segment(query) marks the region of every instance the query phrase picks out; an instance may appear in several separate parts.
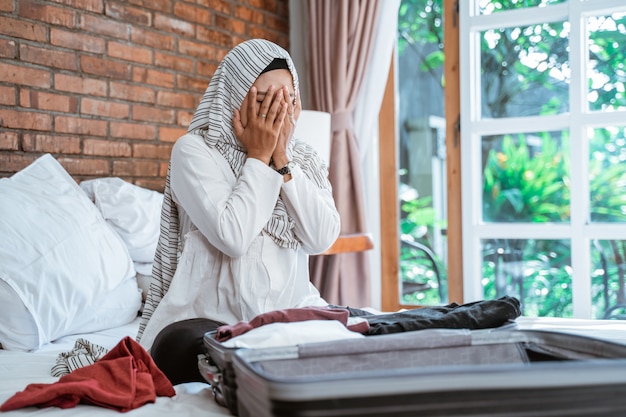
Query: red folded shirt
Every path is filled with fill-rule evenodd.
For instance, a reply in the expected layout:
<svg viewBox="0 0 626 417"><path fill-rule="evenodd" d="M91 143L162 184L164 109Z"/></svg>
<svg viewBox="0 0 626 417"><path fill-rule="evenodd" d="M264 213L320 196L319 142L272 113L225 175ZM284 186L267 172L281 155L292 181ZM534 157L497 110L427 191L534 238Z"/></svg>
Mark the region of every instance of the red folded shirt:
<svg viewBox="0 0 626 417"><path fill-rule="evenodd" d="M175 391L169 380L155 364L148 352L128 335L98 361L91 365L77 369L71 373L60 378L57 382L48 384L30 384L22 391L17 393L0 406L0 411L7 411L30 406L70 408L75 406L80 402L122 411L127 411L155 401L157 396L175 396Z"/></svg>
<svg viewBox="0 0 626 417"><path fill-rule="evenodd" d="M247 332L253 329L267 324L281 322L294 322L310 320L338 320L350 330L361 333L366 333L369 329L369 325L367 321L363 321L352 325L348 325L349 314L348 310L314 306L297 308L290 308L279 310L275 310L260 314L256 316L250 321L241 321L232 325L225 325L218 327L215 339L220 342L223 342Z"/></svg>

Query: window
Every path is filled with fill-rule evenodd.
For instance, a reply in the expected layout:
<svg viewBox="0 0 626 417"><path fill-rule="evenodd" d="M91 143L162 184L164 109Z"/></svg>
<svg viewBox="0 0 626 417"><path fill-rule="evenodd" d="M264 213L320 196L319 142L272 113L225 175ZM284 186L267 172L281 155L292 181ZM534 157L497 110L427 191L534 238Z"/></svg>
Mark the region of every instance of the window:
<svg viewBox="0 0 626 417"><path fill-rule="evenodd" d="M525 315L589 318L611 317L620 314L620 308L626 307L626 51L626 5L620 0L526 0L460 0L461 124L461 156L463 207L463 268L465 301L496 297L506 294L520 297Z"/></svg>
<svg viewBox="0 0 626 417"><path fill-rule="evenodd" d="M402 0L398 20L398 47L389 77L380 116L380 137L387 139L380 142L381 252L382 309L387 311L418 306L463 301L462 275L460 149L458 140L459 98L458 50L459 26L455 0ZM443 42L444 32L446 40L446 58L443 62ZM384 184L399 183L399 190ZM397 55L405 53L405 62Z"/></svg>

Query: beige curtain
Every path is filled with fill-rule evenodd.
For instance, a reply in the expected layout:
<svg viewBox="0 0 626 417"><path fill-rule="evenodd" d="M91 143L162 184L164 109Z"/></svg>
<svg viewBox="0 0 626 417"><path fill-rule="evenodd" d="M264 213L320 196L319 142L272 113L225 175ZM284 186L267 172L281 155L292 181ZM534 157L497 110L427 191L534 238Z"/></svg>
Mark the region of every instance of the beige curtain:
<svg viewBox="0 0 626 417"><path fill-rule="evenodd" d="M363 185L358 145L353 126L353 114L371 51L378 7L378 0L308 0L307 26L309 30L309 50L311 101L313 109L331 113L332 136L329 175L337 208L341 217L341 234L366 232ZM329 303L362 308L371 304L370 271L367 251L332 255L311 257L311 280Z"/></svg>

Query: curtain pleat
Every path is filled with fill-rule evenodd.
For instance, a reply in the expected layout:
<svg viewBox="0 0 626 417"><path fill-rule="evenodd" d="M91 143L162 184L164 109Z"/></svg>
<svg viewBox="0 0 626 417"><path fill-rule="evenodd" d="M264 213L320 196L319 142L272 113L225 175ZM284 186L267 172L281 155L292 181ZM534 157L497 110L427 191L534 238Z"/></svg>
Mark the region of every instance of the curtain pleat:
<svg viewBox="0 0 626 417"><path fill-rule="evenodd" d="M353 113L362 84L373 45L373 37L380 0L308 0L308 16L311 89L311 101L313 109L331 113L332 138L329 176L336 205L341 217L341 234L367 232L363 186L358 143L354 132ZM369 261L367 251L311 257L311 280L328 302L339 305L366 306L371 304L371 293Z"/></svg>

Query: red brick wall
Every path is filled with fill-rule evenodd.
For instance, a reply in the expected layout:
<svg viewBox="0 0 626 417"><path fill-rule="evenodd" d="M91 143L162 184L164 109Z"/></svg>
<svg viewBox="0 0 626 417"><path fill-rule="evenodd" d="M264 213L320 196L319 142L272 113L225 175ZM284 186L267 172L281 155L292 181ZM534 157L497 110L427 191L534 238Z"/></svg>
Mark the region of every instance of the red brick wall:
<svg viewBox="0 0 626 417"><path fill-rule="evenodd" d="M0 177L6 177L26 166L44 153L52 153L76 180L115 176L145 187L162 191L172 143L184 132L217 64L229 49L246 39L260 37L269 39L288 49L288 0L136 0L122 1L100 0L0 0Z"/></svg>

